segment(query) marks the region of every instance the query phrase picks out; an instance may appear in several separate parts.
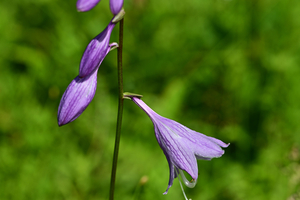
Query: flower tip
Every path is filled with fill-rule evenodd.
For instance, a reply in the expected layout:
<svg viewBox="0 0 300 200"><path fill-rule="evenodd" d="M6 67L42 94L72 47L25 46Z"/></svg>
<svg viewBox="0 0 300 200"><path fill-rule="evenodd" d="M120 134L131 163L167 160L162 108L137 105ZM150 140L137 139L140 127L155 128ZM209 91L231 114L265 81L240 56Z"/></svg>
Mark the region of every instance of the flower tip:
<svg viewBox="0 0 300 200"><path fill-rule="evenodd" d="M167 194L169 189L172 185L173 184L169 185L168 186L166 190L163 194L164 195L166 195Z"/></svg>
<svg viewBox="0 0 300 200"><path fill-rule="evenodd" d="M229 142L228 144L226 144L221 147L226 148L231 144Z"/></svg>
<svg viewBox="0 0 300 200"><path fill-rule="evenodd" d="M59 122L58 123L59 128L60 127L66 124L67 123Z"/></svg>
<svg viewBox="0 0 300 200"><path fill-rule="evenodd" d="M83 10L77 6L77 11L80 12L86 12Z"/></svg>
<svg viewBox="0 0 300 200"><path fill-rule="evenodd" d="M83 5L77 4L76 7L78 12L86 12L92 9L93 8L88 8L81 6Z"/></svg>
<svg viewBox="0 0 300 200"><path fill-rule="evenodd" d="M58 126L60 127L67 124L71 122L72 121L70 121L65 122L67 121L63 120L61 113L61 109L59 109L57 119Z"/></svg>
<svg viewBox="0 0 300 200"><path fill-rule="evenodd" d="M79 12L85 12L90 10L96 6L99 2L101 0L78 0L76 4L77 10Z"/></svg>
<svg viewBox="0 0 300 200"><path fill-rule="evenodd" d="M81 12L80 13L82 12L86 12L90 10L83 10L77 9L77 12Z"/></svg>

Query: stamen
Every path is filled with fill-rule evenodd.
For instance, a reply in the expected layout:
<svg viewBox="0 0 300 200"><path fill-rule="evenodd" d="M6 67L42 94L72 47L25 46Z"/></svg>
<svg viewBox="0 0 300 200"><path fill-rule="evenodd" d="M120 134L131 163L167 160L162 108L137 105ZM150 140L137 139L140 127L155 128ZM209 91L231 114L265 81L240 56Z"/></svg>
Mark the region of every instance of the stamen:
<svg viewBox="0 0 300 200"><path fill-rule="evenodd" d="M183 181L186 186L190 188L194 188L197 182L197 180L192 179L191 182L187 180L187 179L184 174L182 170L179 169L179 172Z"/></svg>
<svg viewBox="0 0 300 200"><path fill-rule="evenodd" d="M188 200L185 193L180 180L179 175L178 177L179 183L182 190L184 196L186 200Z"/></svg>
<svg viewBox="0 0 300 200"><path fill-rule="evenodd" d="M185 198L185 200L191 200L193 199L188 199L184 191L183 186L182 186L180 177L178 176L179 183L182 190L183 194ZM180 169L179 171L181 171Z"/></svg>

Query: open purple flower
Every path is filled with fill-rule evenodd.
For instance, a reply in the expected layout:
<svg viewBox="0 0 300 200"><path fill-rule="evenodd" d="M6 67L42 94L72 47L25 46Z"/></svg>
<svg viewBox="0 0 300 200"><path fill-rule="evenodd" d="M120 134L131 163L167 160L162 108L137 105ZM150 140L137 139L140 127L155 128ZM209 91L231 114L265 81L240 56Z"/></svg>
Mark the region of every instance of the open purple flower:
<svg viewBox="0 0 300 200"><path fill-rule="evenodd" d="M205 135L192 130L182 125L175 121L168 119L157 114L140 99L134 96L129 95L125 95L126 97L130 97L136 104L144 110L151 119L153 123L157 140L167 159L169 166L170 170L170 174L169 183L166 192L163 194L167 194L169 188L172 186L174 178L175 178L180 174L186 186L190 187L194 187L198 178L198 172L197 159L210 160L213 158L221 157L224 153L221 147L228 147L229 144L226 144L220 140ZM193 181L188 181L181 170L185 171L192 177ZM187 199L185 195L184 190L183 192L186 199Z"/></svg>
<svg viewBox="0 0 300 200"><path fill-rule="evenodd" d="M97 5L100 1L101 0L78 0L76 6L77 6L77 10L81 12L89 11L90 10Z"/></svg>
<svg viewBox="0 0 300 200"><path fill-rule="evenodd" d="M79 75L80 77L84 77L90 75L97 68L98 68L110 50L112 46L116 46L116 42L111 45L109 45L110 36L112 31L115 26L115 24L111 22L110 22L104 31L103 31L92 40L88 45L83 54L80 64Z"/></svg>
<svg viewBox="0 0 300 200"><path fill-rule="evenodd" d="M110 9L113 14L113 15L117 15L119 13L123 6L123 0L110 0Z"/></svg>

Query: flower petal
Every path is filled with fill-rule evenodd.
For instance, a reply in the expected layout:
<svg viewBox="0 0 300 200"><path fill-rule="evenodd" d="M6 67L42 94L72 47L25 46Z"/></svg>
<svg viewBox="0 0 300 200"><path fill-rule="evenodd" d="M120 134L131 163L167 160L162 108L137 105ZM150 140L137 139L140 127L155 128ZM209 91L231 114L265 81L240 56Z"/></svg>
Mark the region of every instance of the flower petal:
<svg viewBox="0 0 300 200"><path fill-rule="evenodd" d="M191 148L189 147L191 146L190 141L186 140L186 139L179 136L172 128L172 127L167 126L161 121L158 122L159 130L158 128L159 133L158 134L163 144L166 149L167 153L171 158L173 164L179 169L184 170L191 175L192 178L196 180L198 176L197 160ZM166 118L165 118L163 122L165 122Z"/></svg>
<svg viewBox="0 0 300 200"><path fill-rule="evenodd" d="M78 0L76 6L77 6L77 10L81 12L89 11L90 10L97 5L100 1L101 0Z"/></svg>
<svg viewBox="0 0 300 200"><path fill-rule="evenodd" d="M97 71L99 70L95 70L94 73L89 76L82 78L78 76L71 82L61 98L60 104L58 110L58 125L61 126L73 121L74 120L80 116L84 110L85 110L92 100L95 94L97 85Z"/></svg>
<svg viewBox="0 0 300 200"><path fill-rule="evenodd" d="M80 63L79 75L80 77L84 77L89 75L97 68L98 68L110 50L110 47L109 42L111 33L115 25L114 23L110 22L109 24L104 31L103 31L90 42L85 50Z"/></svg>
<svg viewBox="0 0 300 200"><path fill-rule="evenodd" d="M223 147L227 147L229 144L228 145L223 142L222 141L212 137L207 136L201 133L194 131L175 121L165 118L161 117L161 121L164 121L165 124L172 127L173 132L182 137L190 141L190 147L192 150L198 157L199 158L203 157L204 159L208 160L215 157L219 157L223 155L225 151L220 148Z"/></svg>
<svg viewBox="0 0 300 200"><path fill-rule="evenodd" d="M169 181L168 186L166 190L163 194L167 194L169 189L172 185L173 184L173 180L177 177L177 174L175 172L175 168L168 153L166 148L163 144L159 136L157 134L156 137L159 144L165 155L168 162L170 174L169 177ZM153 125L154 123L155 133L158 133L159 131L159 130L156 124L154 122Z"/></svg>

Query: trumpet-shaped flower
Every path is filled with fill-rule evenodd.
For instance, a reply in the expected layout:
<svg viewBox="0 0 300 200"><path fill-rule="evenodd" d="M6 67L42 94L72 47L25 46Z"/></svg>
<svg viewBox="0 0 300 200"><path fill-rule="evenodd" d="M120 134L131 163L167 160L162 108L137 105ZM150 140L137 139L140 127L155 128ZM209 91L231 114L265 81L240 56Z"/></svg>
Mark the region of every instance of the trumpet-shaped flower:
<svg viewBox="0 0 300 200"><path fill-rule="evenodd" d="M130 97L135 103L145 111L152 121L154 126L156 138L167 159L169 165L170 173L169 181L167 189L164 194L167 194L168 190L172 186L174 178L175 178L180 174L186 186L190 187L194 187L198 178L198 172L197 159L210 160L213 158L221 157L224 153L221 147L228 147L229 144L226 144L220 140L205 135L192 130L182 125L175 121L168 119L157 114L140 99L134 96L126 95L126 97ZM188 181L181 170L185 171L192 177L193 181ZM184 192L183 190L184 197L187 199Z"/></svg>
<svg viewBox="0 0 300 200"><path fill-rule="evenodd" d="M100 1L101 0L78 0L76 6L77 6L77 10L81 12L89 11L90 10L97 5Z"/></svg>
<svg viewBox="0 0 300 200"><path fill-rule="evenodd" d="M113 14L113 15L117 15L119 13L123 6L123 0L110 0L110 9Z"/></svg>
<svg viewBox="0 0 300 200"><path fill-rule="evenodd" d="M80 77L84 77L90 75L97 68L98 68L110 50L113 46L116 46L116 42L111 45L109 45L110 36L112 31L115 26L115 24L111 22L110 22L104 31L103 31L92 40L88 45L83 54L80 64L79 75Z"/></svg>

